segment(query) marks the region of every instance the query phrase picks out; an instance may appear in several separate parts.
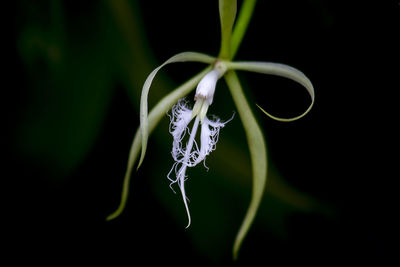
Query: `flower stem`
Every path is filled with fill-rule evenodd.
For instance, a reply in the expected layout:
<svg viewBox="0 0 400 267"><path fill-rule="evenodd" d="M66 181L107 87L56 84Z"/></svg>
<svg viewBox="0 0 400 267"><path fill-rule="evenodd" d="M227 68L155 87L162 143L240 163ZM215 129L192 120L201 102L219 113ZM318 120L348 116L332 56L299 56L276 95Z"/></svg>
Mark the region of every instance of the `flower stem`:
<svg viewBox="0 0 400 267"><path fill-rule="evenodd" d="M219 0L219 7L221 26L221 47L220 52L218 57L223 59L227 59L229 60L233 59L242 41L253 13L256 4L256 0L245 0L242 5L240 11L239 15L234 28L233 33L232 32L233 25L235 21L237 6L236 0Z"/></svg>
<svg viewBox="0 0 400 267"><path fill-rule="evenodd" d="M230 59L233 59L240 45L246 31L254 10L255 6L257 0L245 0L242 5L240 11L239 15L237 20L231 37L230 50Z"/></svg>
<svg viewBox="0 0 400 267"><path fill-rule="evenodd" d="M220 52L218 57L224 59L230 59L230 52L231 40L232 30L236 15L237 7L237 0L219 0L219 9L221 28L221 47Z"/></svg>

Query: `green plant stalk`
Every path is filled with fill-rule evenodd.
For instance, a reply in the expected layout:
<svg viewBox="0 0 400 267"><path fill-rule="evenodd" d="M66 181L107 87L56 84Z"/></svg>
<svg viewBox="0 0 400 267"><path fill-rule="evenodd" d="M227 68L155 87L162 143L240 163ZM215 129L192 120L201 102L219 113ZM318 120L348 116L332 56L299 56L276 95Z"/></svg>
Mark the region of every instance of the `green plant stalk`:
<svg viewBox="0 0 400 267"><path fill-rule="evenodd" d="M253 13L257 0L245 0L242 5L240 11L239 15L237 20L231 37L230 50L230 59L233 59L236 54L239 47L242 41L247 29Z"/></svg>
<svg viewBox="0 0 400 267"><path fill-rule="evenodd" d="M227 83L241 120L244 127L251 157L253 177L252 196L250 204L243 222L236 237L233 248L233 258L237 259L238 254L241 244L249 229L253 221L262 198L267 178L267 153L264 138L261 130L253 114L244 94L238 78L234 71L228 71L225 75L225 79Z"/></svg>
<svg viewBox="0 0 400 267"><path fill-rule="evenodd" d="M233 25L235 21L236 14L237 8L237 0L219 0L219 9L221 28L221 45L220 52L218 57L222 59L231 59L230 55L231 39Z"/></svg>

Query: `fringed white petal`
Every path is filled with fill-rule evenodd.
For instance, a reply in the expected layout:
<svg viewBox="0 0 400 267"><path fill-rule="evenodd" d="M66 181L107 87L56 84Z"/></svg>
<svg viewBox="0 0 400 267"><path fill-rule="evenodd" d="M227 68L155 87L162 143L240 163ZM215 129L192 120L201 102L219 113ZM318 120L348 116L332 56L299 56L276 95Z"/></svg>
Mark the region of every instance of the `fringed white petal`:
<svg viewBox="0 0 400 267"><path fill-rule="evenodd" d="M186 176L187 167L193 167L202 161L215 149L219 134L220 128L224 126L227 122L221 122L216 116L213 120L209 120L206 116L207 111L209 106L212 102L217 81L221 77L226 68L215 68L214 70L205 75L198 85L195 97L196 103L192 111L188 106L186 101L181 99L172 109L171 120L169 130L173 138L173 142L171 154L175 162L167 176L171 182L170 186L173 191L172 185L178 183L188 217L188 228L191 222L191 219L184 185L187 175ZM190 133L189 139L185 147L181 144L188 130L189 122L195 117L192 129ZM200 148L195 140L198 128L201 121ZM171 172L175 172L175 178L171 177Z"/></svg>
<svg viewBox="0 0 400 267"><path fill-rule="evenodd" d="M210 153L216 149L216 144L218 141L219 134L220 130L220 128L224 127L226 123L230 121L230 120L226 122L221 122L220 118L214 117L214 120L211 120L206 117L203 121L202 123L200 140L201 144L200 149L198 152L198 154L194 165L196 165L205 159Z"/></svg>
<svg viewBox="0 0 400 267"><path fill-rule="evenodd" d="M173 147L171 152L172 156L176 162L180 162L183 160L185 152L182 147L182 140L189 129L187 127L190 122L192 118L192 112L187 105L187 103L184 99L180 99L177 104L173 106L172 110L170 127L169 131L173 137Z"/></svg>

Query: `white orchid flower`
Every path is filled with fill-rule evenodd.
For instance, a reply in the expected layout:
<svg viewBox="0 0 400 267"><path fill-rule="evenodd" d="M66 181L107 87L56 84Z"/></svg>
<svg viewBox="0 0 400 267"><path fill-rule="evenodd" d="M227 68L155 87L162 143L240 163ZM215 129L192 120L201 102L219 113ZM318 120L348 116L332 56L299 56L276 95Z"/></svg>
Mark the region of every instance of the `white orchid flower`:
<svg viewBox="0 0 400 267"><path fill-rule="evenodd" d="M217 63L215 68L204 76L197 86L195 97L195 104L192 111L188 106L187 102L181 99L172 109L170 128L170 132L173 137L173 145L171 154L175 161L170 172L167 176L171 184L178 183L186 210L188 217L188 228L190 225L191 219L186 197L184 183L187 177L186 173L187 167L193 167L202 161L209 155L211 151L215 150L218 139L220 128L224 127L227 122L223 122L216 116L213 121L206 117L208 107L212 104L216 85L219 78L223 76L225 69ZM182 146L182 141L188 129L188 125L194 118L194 121L189 139L185 147ZM198 128L200 122L201 125L200 148L195 140L196 135ZM176 179L169 177L174 170Z"/></svg>
<svg viewBox="0 0 400 267"><path fill-rule="evenodd" d="M195 52L186 52L177 54L152 71L145 81L142 91L140 106L140 128L135 135L130 153L121 196L121 203L117 210L106 218L110 220L116 218L123 210L126 204L131 172L141 150L141 155L138 165L139 169L145 155L149 135L168 111L172 109L170 128L169 130L173 138L171 154L175 161L167 176L171 184L178 183L188 217L188 227L191 221L184 184L187 174L187 168L192 167L205 160L206 156L215 149L220 129L227 124L216 117L212 120L207 117L208 107L212 104L217 82L220 78L224 77L229 89L246 133L252 163L253 179L253 189L251 201L245 217L236 237L233 249L233 257L237 258L238 252L242 242L254 218L263 195L267 174L267 156L264 138L244 94L235 70L240 70L280 76L296 81L306 88L311 98L311 103L304 113L293 118L280 118L270 114L257 105L264 113L273 119L286 122L296 120L302 117L310 111L313 105L315 96L312 83L302 72L290 66L277 63L266 62L232 61L242 40L255 5L255 0L244 0L240 14L233 33L232 29L236 15L236 0L219 0L219 4L221 27L221 49L218 58ZM156 106L148 114L148 95L152 82L159 70L168 64L178 62L199 62L209 64L208 67L160 100ZM192 110L184 99L196 86L195 103ZM195 137L200 124L201 126L200 147ZM189 140L186 145L182 145L183 137L190 132ZM188 127L189 123L194 120L191 131Z"/></svg>

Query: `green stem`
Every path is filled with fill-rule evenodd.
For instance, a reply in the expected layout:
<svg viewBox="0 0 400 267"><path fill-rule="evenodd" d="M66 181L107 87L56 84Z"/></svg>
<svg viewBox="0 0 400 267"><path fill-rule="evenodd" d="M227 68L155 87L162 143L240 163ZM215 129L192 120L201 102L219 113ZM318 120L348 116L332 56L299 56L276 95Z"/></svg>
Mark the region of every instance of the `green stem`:
<svg viewBox="0 0 400 267"><path fill-rule="evenodd" d="M221 49L218 57L224 59L232 60L236 54L239 47L242 41L248 26L254 10L256 2L256 0L245 0L242 5L240 11L239 15L232 34L232 30L236 14L236 0L220 0L219 4L221 27Z"/></svg>
<svg viewBox="0 0 400 267"><path fill-rule="evenodd" d="M218 57L224 59L230 59L230 49L232 30L236 15L237 7L237 0L219 0L219 9L221 28L221 47L220 52Z"/></svg>
<svg viewBox="0 0 400 267"><path fill-rule="evenodd" d="M253 13L255 6L257 0L245 0L242 5L240 11L239 15L237 20L231 37L230 52L230 59L233 59L242 41Z"/></svg>

